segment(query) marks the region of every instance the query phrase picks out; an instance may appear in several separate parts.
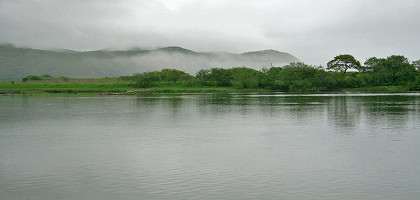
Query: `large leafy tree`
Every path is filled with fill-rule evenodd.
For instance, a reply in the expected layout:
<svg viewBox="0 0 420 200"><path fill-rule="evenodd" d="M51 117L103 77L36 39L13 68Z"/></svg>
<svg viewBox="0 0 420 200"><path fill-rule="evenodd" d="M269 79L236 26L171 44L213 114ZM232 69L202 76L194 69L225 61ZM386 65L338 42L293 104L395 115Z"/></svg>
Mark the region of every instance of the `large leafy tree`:
<svg viewBox="0 0 420 200"><path fill-rule="evenodd" d="M192 76L187 73L186 72L174 69L162 69L160 73L159 73L161 77L162 81L168 81L172 82L183 81L188 80L192 78Z"/></svg>
<svg viewBox="0 0 420 200"><path fill-rule="evenodd" d="M391 76L390 79L390 84L394 85L398 85L412 81L414 81L415 77L415 68L414 66L410 64L409 60L403 56L399 55L393 55L388 57L387 58L387 69Z"/></svg>
<svg viewBox="0 0 420 200"><path fill-rule="evenodd" d="M209 79L214 82L215 82L217 86L230 86L232 85L231 81L233 76L232 75L232 71L228 69L218 68L212 68L210 71Z"/></svg>
<svg viewBox="0 0 420 200"><path fill-rule="evenodd" d="M371 73L373 80L376 85L403 85L409 82L414 81L416 72L414 63L410 64L409 60L403 56L397 55L393 55L386 58L379 58L373 57L366 60L364 68L367 72Z"/></svg>
<svg viewBox="0 0 420 200"><path fill-rule="evenodd" d="M385 66L383 66L386 61L386 59L381 58L371 57L366 60L363 67L362 68L363 70L361 71L366 72L375 72L380 70Z"/></svg>
<svg viewBox="0 0 420 200"><path fill-rule="evenodd" d="M232 78L232 85L236 87L243 88L256 88L260 85L263 74L263 73L254 69L243 67L239 67L230 69L232 72L233 77Z"/></svg>
<svg viewBox="0 0 420 200"><path fill-rule="evenodd" d="M321 69L314 66L308 65L304 63L299 62L297 63L291 63L288 65L284 66L280 73L281 78L281 82L278 81L280 88L285 88L284 85L287 85L287 90L292 91L305 91L314 90L318 87L321 80L318 76Z"/></svg>
<svg viewBox="0 0 420 200"><path fill-rule="evenodd" d="M150 72L138 73L134 74L133 77L139 87L141 87L145 88L154 86L156 82L161 81L161 76L160 78L159 72L155 71L154 72Z"/></svg>
<svg viewBox="0 0 420 200"><path fill-rule="evenodd" d="M195 77L197 81L203 85L209 85L210 77L211 73L210 70L206 69L202 69L197 72Z"/></svg>
<svg viewBox="0 0 420 200"><path fill-rule="evenodd" d="M343 54L337 56L332 60L327 63L327 69L341 72L343 75L350 69L357 69L357 70L361 69L361 65L360 62L355 59L352 55L347 54Z"/></svg>

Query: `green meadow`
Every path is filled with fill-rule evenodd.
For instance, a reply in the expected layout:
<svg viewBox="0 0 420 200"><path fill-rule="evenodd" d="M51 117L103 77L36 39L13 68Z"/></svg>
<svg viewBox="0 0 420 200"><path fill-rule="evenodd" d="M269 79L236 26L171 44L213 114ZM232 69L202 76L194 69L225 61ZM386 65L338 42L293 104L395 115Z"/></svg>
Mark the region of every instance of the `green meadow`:
<svg viewBox="0 0 420 200"><path fill-rule="evenodd" d="M61 82L13 82L15 83L7 82L0 82L0 92L18 92L23 93L21 92L28 93L35 92L58 93L89 93L112 92L123 92L134 88L134 84L131 82L119 82L97 83L83 83Z"/></svg>
<svg viewBox="0 0 420 200"><path fill-rule="evenodd" d="M148 93L152 90L157 93L172 93L195 92L250 92L271 91L267 89L242 89L231 87L207 87L203 86L199 87L189 86L184 86L180 83L171 85L166 83L162 83L162 86L156 85L155 87L145 88L141 88L136 85L135 82L114 82L98 83L80 82L78 83L66 82L0 82L0 93L6 94L19 93L99 93L123 93L129 91L137 90L140 93L144 92Z"/></svg>

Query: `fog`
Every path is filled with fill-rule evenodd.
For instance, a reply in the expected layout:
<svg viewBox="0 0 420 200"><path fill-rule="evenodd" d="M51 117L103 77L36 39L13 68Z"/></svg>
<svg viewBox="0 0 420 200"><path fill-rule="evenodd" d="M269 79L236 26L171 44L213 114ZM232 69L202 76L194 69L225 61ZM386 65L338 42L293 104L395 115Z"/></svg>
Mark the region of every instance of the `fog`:
<svg viewBox="0 0 420 200"><path fill-rule="evenodd" d="M11 45L0 45L0 80L19 80L28 75L33 74L37 75L48 74L55 77L60 76L66 76L76 78L89 78L109 76L113 77L130 75L134 73L138 73L150 71L158 71L162 69L176 69L184 71L193 75L201 69L218 68L249 67L258 70L264 67L281 66L294 62L299 62L299 59L290 54L273 50L267 50L250 52L239 54L224 52L197 52L177 47L169 47L152 50L142 50L138 49L126 50L110 50L79 52L60 49L44 51L35 49L22 48L18 48Z"/></svg>
<svg viewBox="0 0 420 200"><path fill-rule="evenodd" d="M169 53L160 50L134 56L120 56L111 60L116 64L120 66L130 73L153 71L164 69L176 69L184 71L194 76L200 69L221 68L246 67L252 68L259 70L265 67L278 66L283 66L288 64L291 62L298 62L299 60L287 54L283 54L279 52L268 51L256 52L259 56L244 54L236 54L225 52L195 53L185 54L187 53Z"/></svg>

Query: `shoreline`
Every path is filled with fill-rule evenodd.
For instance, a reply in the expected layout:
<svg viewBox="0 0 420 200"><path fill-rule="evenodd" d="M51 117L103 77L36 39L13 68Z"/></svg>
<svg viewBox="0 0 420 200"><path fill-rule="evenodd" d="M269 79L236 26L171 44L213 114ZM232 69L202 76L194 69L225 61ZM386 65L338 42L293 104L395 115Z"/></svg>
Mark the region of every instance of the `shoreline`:
<svg viewBox="0 0 420 200"><path fill-rule="evenodd" d="M71 93L75 94L82 93L109 95L130 95L158 93L228 93L237 92L241 93L256 92L278 92L301 93L320 93L343 92L419 92L410 90L404 86L379 86L355 88L347 88L331 91L326 90L318 91L283 91L258 88L246 88L224 87L210 87L204 86L200 87L194 86L181 86L177 85L171 86L159 86L144 88L136 87L133 82L123 82L101 83L78 83L62 82L58 83L32 82L28 83L18 82L10 83L12 82L0 82L0 95L22 94L43 93L65 93L69 94Z"/></svg>

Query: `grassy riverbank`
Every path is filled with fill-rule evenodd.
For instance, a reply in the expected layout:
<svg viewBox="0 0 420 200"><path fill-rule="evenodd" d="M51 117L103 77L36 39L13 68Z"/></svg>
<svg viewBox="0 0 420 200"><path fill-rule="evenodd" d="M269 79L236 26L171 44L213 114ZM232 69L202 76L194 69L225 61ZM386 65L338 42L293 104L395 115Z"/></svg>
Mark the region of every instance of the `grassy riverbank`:
<svg viewBox="0 0 420 200"><path fill-rule="evenodd" d="M51 82L47 83L41 82L29 82L25 83L21 82L17 82L13 83L9 82L2 82L0 85L0 92L10 92L31 93L35 92L58 93L89 93L112 92L123 92L134 88L133 82L122 82L100 83L81 83L61 82L55 83Z"/></svg>
<svg viewBox="0 0 420 200"><path fill-rule="evenodd" d="M0 82L0 93L6 94L11 93L107 93L123 93L127 91L133 90L146 91L154 89L152 88L140 88L133 82L104 82L102 83L82 82L15 82ZM182 93L195 92L199 93L204 92L221 92L219 93L228 92L269 92L269 89L240 89L233 87L220 87L188 86L180 84L168 84L162 83L153 88L158 88L153 92L160 93ZM367 87L347 89L342 91L350 91L357 92L355 91L374 92L402 92L409 91L409 87L399 86L379 86L375 87Z"/></svg>
<svg viewBox="0 0 420 200"><path fill-rule="evenodd" d="M113 93L121 93L132 90L143 90L147 91L152 89L157 88L154 92L161 93L173 93L196 92L254 92L271 91L267 89L239 89L232 87L209 87L183 86L179 84L170 85L164 84L151 88L140 88L132 82L115 82L93 83L85 83L63 82L47 82L25 82L27 83L19 82L0 82L0 93L106 93L104 92Z"/></svg>

